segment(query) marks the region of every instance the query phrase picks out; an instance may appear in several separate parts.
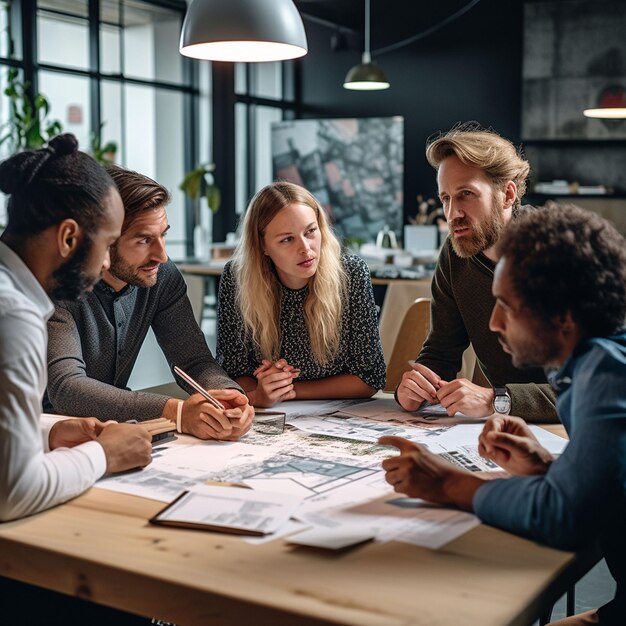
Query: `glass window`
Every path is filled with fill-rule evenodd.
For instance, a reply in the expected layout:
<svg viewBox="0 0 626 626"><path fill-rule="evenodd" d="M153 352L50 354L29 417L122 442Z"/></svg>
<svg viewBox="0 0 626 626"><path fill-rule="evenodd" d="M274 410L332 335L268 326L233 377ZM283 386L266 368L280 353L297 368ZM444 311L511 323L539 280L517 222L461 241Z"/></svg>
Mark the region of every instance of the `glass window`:
<svg viewBox="0 0 626 626"><path fill-rule="evenodd" d="M37 20L38 42L38 57L40 63L50 64L83 69L89 69L89 63L88 20L64 14L39 10Z"/></svg>
<svg viewBox="0 0 626 626"><path fill-rule="evenodd" d="M280 108L273 107L256 106L255 111L255 161L256 165L255 180L255 192L273 181L272 170L271 129L271 124L282 120L282 112Z"/></svg>
<svg viewBox="0 0 626 626"><path fill-rule="evenodd" d="M183 83L182 58L178 51L180 32L182 24L180 12L148 3L129 0L102 0L100 7L101 19L104 23L101 32L102 72L122 73L127 76L151 80L179 83Z"/></svg>
<svg viewBox="0 0 626 626"><path fill-rule="evenodd" d="M21 42L14 35L20 32L19 24L12 23L12 16L10 9L10 2L7 0L0 0L0 56L8 58L20 59L22 56ZM13 23L15 19L13 16Z"/></svg>
<svg viewBox="0 0 626 626"><path fill-rule="evenodd" d="M168 235L168 254L174 258L185 258L185 196L178 188L184 177L184 157L183 96L180 92L141 85L121 84L111 81L104 81L101 95L103 120L107 121L102 134L103 141L120 141L120 149L115 160L124 166L137 171L156 180L170 191L172 200L168 208L168 217L171 229ZM119 124L123 118L125 125Z"/></svg>
<svg viewBox="0 0 626 626"><path fill-rule="evenodd" d="M248 64L244 63L235 63L235 93L245 95L248 93L247 80L247 68Z"/></svg>
<svg viewBox="0 0 626 626"><path fill-rule="evenodd" d="M0 66L0 93L3 97L0 97L0 138L4 138L8 133L10 129L8 125L11 120L11 106L9 98L3 94L8 85L8 76L10 69L8 66ZM4 159L12 153L15 147L11 145L11 140L7 139L0 146L0 160ZM17 79L20 83L23 80L21 72L18 72Z"/></svg>
<svg viewBox="0 0 626 626"><path fill-rule="evenodd" d="M282 70L283 64L280 62L272 62L270 63L259 63L254 66L254 91L249 95L265 98L278 99L282 99Z"/></svg>
<svg viewBox="0 0 626 626"><path fill-rule="evenodd" d="M248 148L247 135L247 105L237 102L235 112L235 155L236 161L235 165L236 191L236 204L235 208L237 214L243 214L249 200L247 169Z"/></svg>
<svg viewBox="0 0 626 626"><path fill-rule="evenodd" d="M50 110L49 117L60 121L64 131L73 133L78 139L80 148L85 151L89 151L90 123L89 79L85 77L45 71L40 71L39 76L39 90L41 94L45 95L50 103Z"/></svg>
<svg viewBox="0 0 626 626"><path fill-rule="evenodd" d="M123 124L124 120L121 113L122 107L122 84L118 82L108 81L102 80L100 93L101 97L101 117L103 125L101 131L101 140L102 144L112 141L116 143L117 149L115 160L118 163L122 164L126 162L125 147L125 143L123 139L125 135Z"/></svg>
<svg viewBox="0 0 626 626"><path fill-rule="evenodd" d="M122 70L120 54L121 44L121 30L118 26L111 24L102 24L100 31L100 71L104 73L109 73L120 74Z"/></svg>

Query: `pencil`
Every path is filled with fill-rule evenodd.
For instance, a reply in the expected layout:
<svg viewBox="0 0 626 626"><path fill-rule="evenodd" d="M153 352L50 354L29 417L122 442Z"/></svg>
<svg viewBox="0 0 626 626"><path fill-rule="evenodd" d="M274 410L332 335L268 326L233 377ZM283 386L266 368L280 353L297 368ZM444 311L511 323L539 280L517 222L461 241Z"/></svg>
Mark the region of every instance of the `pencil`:
<svg viewBox="0 0 626 626"><path fill-rule="evenodd" d="M197 382L181 369L177 366L174 366L173 369L175 373L179 376L200 394L216 408L221 410L225 410L224 405L215 398L207 391Z"/></svg>

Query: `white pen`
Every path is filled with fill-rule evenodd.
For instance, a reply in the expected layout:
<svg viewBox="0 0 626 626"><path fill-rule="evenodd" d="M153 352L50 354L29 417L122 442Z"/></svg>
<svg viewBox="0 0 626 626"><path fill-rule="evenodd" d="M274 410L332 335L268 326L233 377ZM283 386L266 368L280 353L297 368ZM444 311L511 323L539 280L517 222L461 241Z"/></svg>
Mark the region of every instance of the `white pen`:
<svg viewBox="0 0 626 626"><path fill-rule="evenodd" d="M221 410L225 410L224 405L220 401L215 398L207 391L197 382L186 373L177 366L174 366L173 369L175 373L179 376L200 394L216 408Z"/></svg>

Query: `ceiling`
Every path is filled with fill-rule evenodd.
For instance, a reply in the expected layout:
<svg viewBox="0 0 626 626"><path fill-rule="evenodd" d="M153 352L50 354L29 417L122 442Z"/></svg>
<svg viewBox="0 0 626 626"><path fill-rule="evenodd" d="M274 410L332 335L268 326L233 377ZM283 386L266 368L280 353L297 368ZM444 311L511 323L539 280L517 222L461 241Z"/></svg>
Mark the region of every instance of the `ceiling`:
<svg viewBox="0 0 626 626"><path fill-rule="evenodd" d="M440 0L436 2L422 2L418 0L370 0L372 47L379 47L426 30L470 3L471 0ZM363 34L364 27L365 0L293 0L303 17L311 16Z"/></svg>
<svg viewBox="0 0 626 626"><path fill-rule="evenodd" d="M436 41L440 42L447 36L467 36L467 32L464 28L464 18L495 20L500 25L505 28L514 15L520 15L521 4L532 2L538 2L546 0L442 0L428 2L421 0L370 0L371 22L370 33L372 50L384 47L428 30L472 4L468 11L438 32ZM354 31L362 35L364 30L365 0L293 0L296 6L305 19L305 28L307 16ZM569 0L550 0L560 2Z"/></svg>

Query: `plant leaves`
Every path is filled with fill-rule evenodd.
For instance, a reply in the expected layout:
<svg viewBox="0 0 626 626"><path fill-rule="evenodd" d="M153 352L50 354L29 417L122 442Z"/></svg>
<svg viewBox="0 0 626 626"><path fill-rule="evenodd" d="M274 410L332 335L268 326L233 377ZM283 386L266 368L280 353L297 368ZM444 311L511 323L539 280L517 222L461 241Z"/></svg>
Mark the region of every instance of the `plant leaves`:
<svg viewBox="0 0 626 626"><path fill-rule="evenodd" d="M208 205L212 212L215 213L218 211L221 203L221 193L216 184L211 184L207 186L206 196Z"/></svg>

